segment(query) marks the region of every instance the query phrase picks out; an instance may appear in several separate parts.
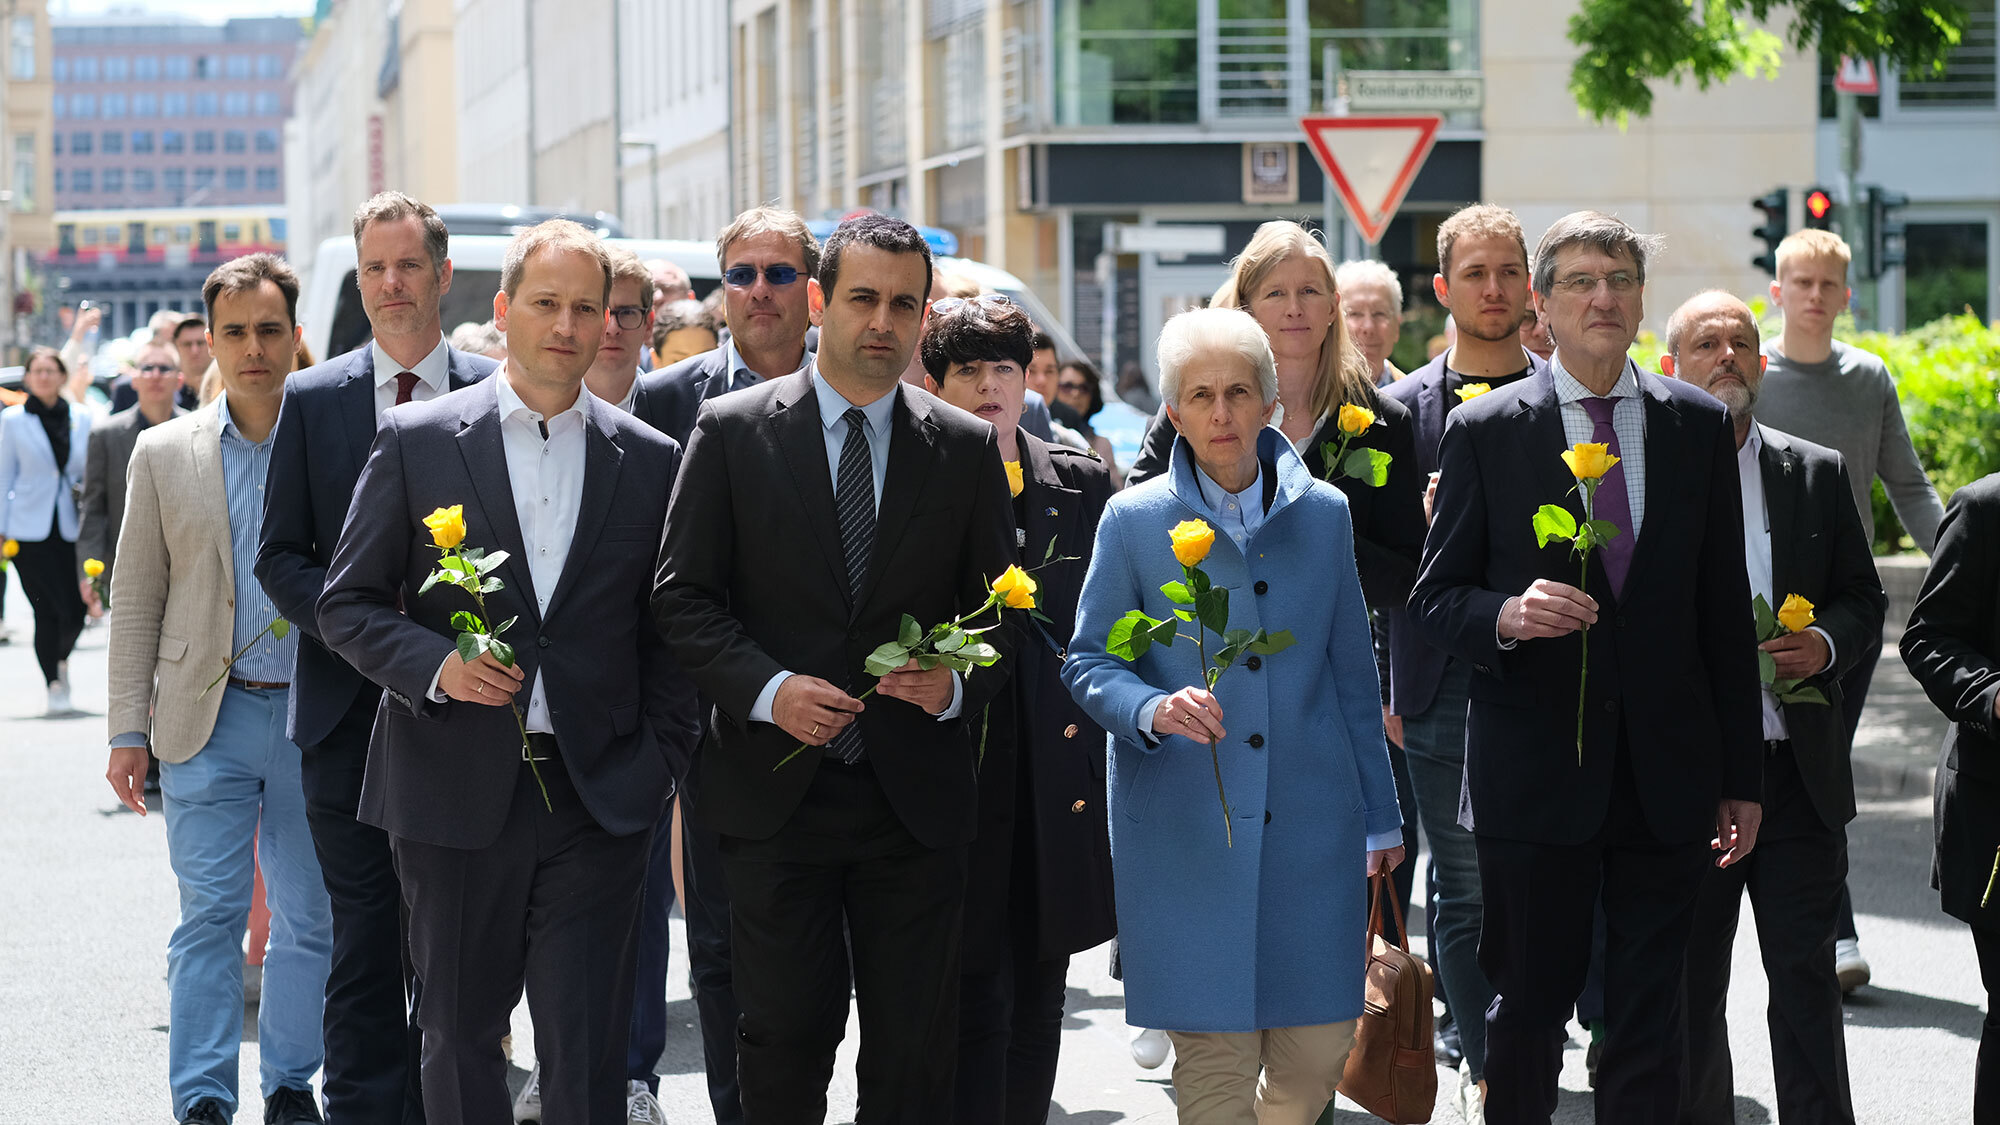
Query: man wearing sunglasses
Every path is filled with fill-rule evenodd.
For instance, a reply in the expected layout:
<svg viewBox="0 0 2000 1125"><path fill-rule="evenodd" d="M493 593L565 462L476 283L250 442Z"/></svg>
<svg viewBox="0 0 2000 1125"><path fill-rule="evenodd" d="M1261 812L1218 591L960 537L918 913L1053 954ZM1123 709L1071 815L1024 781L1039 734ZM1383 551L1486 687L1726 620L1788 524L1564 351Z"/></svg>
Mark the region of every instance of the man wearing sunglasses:
<svg viewBox="0 0 2000 1125"><path fill-rule="evenodd" d="M115 413L91 429L88 441L77 549L79 558L100 560L106 565L102 582L109 586L125 504L126 471L140 433L150 427L187 412L176 405L176 395L183 383L174 350L163 343L142 344L134 358L135 370L129 381L137 396L135 405ZM104 612L91 580L80 579L80 592L93 617Z"/></svg>

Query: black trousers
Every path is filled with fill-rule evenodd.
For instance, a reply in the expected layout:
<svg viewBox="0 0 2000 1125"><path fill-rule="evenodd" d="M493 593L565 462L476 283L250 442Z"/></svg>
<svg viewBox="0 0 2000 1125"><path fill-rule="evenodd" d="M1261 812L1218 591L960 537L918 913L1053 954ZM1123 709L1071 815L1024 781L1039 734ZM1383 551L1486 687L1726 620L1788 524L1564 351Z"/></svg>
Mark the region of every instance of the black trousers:
<svg viewBox="0 0 2000 1125"><path fill-rule="evenodd" d="M409 910L411 951L424 986L417 1016L423 1032L422 1077L426 1115L431 1125L488 1125L512 1120L506 1061L499 1046L524 983L535 1027L545 1125L625 1125L626 1065L634 972L635 934L651 832L616 838L600 828L587 812L559 758L540 763L553 813L546 809L532 773L521 768L510 813L494 845L476 850L447 848L391 837Z"/></svg>
<svg viewBox="0 0 2000 1125"><path fill-rule="evenodd" d="M653 833L647 864L636 941L635 980L627 1059L627 1080L643 1081L657 1094L659 1077L656 1070L666 1042L666 1006L665 991L670 949L670 917L675 898L671 855L673 804L670 800L663 809Z"/></svg>
<svg viewBox="0 0 2000 1125"><path fill-rule="evenodd" d="M1842 709L1850 746L1858 730L1866 699L1883 647L1879 641L1868 647L1856 664L1840 682L1843 695ZM1836 936L1841 939L1856 940L1858 935L1850 891L1842 880Z"/></svg>
<svg viewBox="0 0 2000 1125"><path fill-rule="evenodd" d="M33 647L45 683L54 683L58 678L59 666L68 659L84 627L86 612L79 590L79 572L75 545L55 534L42 541L19 541L19 553L12 562L33 612L35 623Z"/></svg>
<svg viewBox="0 0 2000 1125"><path fill-rule="evenodd" d="M1043 1125L1049 1115L1059 1056L1069 957L1036 961L1033 943L1015 938L1010 943L1009 960L995 971L961 974L953 1125Z"/></svg>
<svg viewBox="0 0 2000 1125"><path fill-rule="evenodd" d="M1606 1035L1595 1094L1597 1120L1625 1125L1667 1124L1678 1118L1683 1060L1682 967L1696 896L1712 854L1706 842L1663 842L1652 835L1638 801L1621 739L1609 812L1598 838L1578 845L1554 845L1476 836L1485 907L1479 961L1498 993L1487 1013L1487 1121L1493 1125L1546 1125L1556 1108L1567 1019L1581 989L1590 956L1593 910L1601 895L1608 935L1605 963Z"/></svg>
<svg viewBox="0 0 2000 1125"><path fill-rule="evenodd" d="M424 1121L419 1076L421 1033L411 1016L419 995L409 961L402 893L387 832L356 820L369 739L380 695L365 689L325 739L303 750L301 772L308 822L332 909L332 955L324 1009L325 1060L322 1086L330 1125L415 1124Z"/></svg>
<svg viewBox="0 0 2000 1125"><path fill-rule="evenodd" d="M1840 987L1834 970L1833 942L1847 866L1845 827L1828 828L1819 818L1802 783L1791 744L1783 743L1765 759L1763 819L1755 849L1745 862L1710 871L1703 880L1687 955L1688 1089L1680 1120L1685 1125L1731 1125L1735 1120L1733 1074L1726 1015L1733 945L1746 889L1755 916L1760 950L1769 985L1767 1015L1780 1119L1787 1125L1854 1125L1845 1049Z"/></svg>
<svg viewBox="0 0 2000 1125"><path fill-rule="evenodd" d="M716 1125L744 1125L745 1119L737 1070L736 1044L740 1012L735 998L731 961L731 908L720 855L720 835L697 825L698 817L683 809L683 903L689 958L689 979L701 1033L708 1091Z"/></svg>
<svg viewBox="0 0 2000 1125"><path fill-rule="evenodd" d="M799 809L777 834L763 841L724 836L720 851L732 903L733 986L741 1009L737 1064L748 1125L820 1125L826 1119L826 1090L847 1018L850 969L861 1018L856 1125L933 1125L949 1119L957 1029L960 926L966 867L966 848L929 849L916 840L896 816L866 761L850 767L824 759Z"/></svg>

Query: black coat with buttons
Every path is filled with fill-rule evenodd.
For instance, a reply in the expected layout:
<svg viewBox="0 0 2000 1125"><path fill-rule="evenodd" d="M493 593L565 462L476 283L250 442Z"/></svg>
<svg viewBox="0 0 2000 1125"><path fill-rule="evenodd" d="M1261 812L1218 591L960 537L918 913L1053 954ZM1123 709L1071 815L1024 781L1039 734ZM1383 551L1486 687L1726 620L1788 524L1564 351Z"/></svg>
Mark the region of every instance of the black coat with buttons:
<svg viewBox="0 0 2000 1125"><path fill-rule="evenodd" d="M987 712L986 745L980 768L980 826L969 859L963 950L964 969L971 972L998 970L1016 945L1032 944L1035 960L1053 960L1104 943L1116 933L1106 809L1104 732L1076 703L1058 677L1100 517L1112 491L1107 468L1092 456L1018 433L1024 488L1015 505L1021 528L1019 555L1039 584L1037 607L1048 622L1012 615L1026 627L1016 632L1014 655L994 670L1012 669L1008 688Z"/></svg>

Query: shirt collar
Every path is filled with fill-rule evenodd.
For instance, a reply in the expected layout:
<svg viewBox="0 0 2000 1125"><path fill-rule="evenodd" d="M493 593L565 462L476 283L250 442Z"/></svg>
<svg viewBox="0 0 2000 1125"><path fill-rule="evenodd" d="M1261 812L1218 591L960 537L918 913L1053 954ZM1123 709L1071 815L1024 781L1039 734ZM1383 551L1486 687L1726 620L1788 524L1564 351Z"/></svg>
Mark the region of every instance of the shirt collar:
<svg viewBox="0 0 2000 1125"><path fill-rule="evenodd" d="M1197 482L1203 493L1203 498L1213 510L1220 512L1223 498L1229 496L1252 496L1256 503L1258 512L1262 510L1261 490L1263 478L1261 456L1257 462L1257 472L1252 481L1243 489L1232 493L1213 479L1197 463L1195 467Z"/></svg>
<svg viewBox="0 0 2000 1125"><path fill-rule="evenodd" d="M732 386L740 372L754 375L758 374L748 368L739 351L732 336L724 346L727 369ZM814 360L814 353L810 348L802 349L801 365L793 374L810 368Z"/></svg>
<svg viewBox="0 0 2000 1125"><path fill-rule="evenodd" d="M276 426L263 442L252 442L236 427L227 402L227 390L218 393L216 403L221 421L221 433L223 437L254 448L268 445L275 434Z"/></svg>
<svg viewBox="0 0 2000 1125"><path fill-rule="evenodd" d="M374 366L375 385L379 387L393 382L396 376L405 370L409 370L436 393L443 393L447 388L449 363L447 344L441 335L437 345L411 368L404 368L384 351L378 342L370 341Z"/></svg>
<svg viewBox="0 0 2000 1125"><path fill-rule="evenodd" d="M581 419L584 411L583 395L589 392L579 383L577 396L570 406L548 418L542 418L527 406L513 389L507 377L507 369L504 365L490 377L496 385L499 417L504 421L521 412L545 422L552 422L557 418L574 413Z"/></svg>
<svg viewBox="0 0 2000 1125"><path fill-rule="evenodd" d="M834 390L830 384L818 377L815 363L808 362L806 369L818 392L817 397L823 428L830 431L854 405ZM894 389L861 408L874 434L887 434L898 392Z"/></svg>
<svg viewBox="0 0 2000 1125"><path fill-rule="evenodd" d="M1550 367L1559 403L1566 404L1597 396L1566 370L1561 363L1559 350L1550 360ZM1611 398L1636 397L1639 393L1636 366L1629 358L1610 392L1602 397Z"/></svg>
<svg viewBox="0 0 2000 1125"><path fill-rule="evenodd" d="M1760 456L1762 447L1764 443L1761 434L1761 426L1753 421L1748 431L1747 439L1739 452L1741 458L1747 463L1755 463Z"/></svg>
<svg viewBox="0 0 2000 1125"><path fill-rule="evenodd" d="M633 414L640 385L640 378L645 372L639 371L634 377L622 401L617 404L621 410L629 414Z"/></svg>

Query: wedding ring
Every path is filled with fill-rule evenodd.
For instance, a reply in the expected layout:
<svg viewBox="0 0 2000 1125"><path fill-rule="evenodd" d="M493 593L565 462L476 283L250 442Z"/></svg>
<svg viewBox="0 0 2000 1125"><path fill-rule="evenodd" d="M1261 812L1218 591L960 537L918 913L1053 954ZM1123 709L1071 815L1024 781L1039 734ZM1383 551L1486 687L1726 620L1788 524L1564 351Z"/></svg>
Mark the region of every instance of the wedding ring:
<svg viewBox="0 0 2000 1125"><path fill-rule="evenodd" d="M812 734L815 738L819 736L820 728L820 724L815 723L812 729Z"/></svg>
<svg viewBox="0 0 2000 1125"><path fill-rule="evenodd" d="M1184 726L1192 726L1192 720L1190 716L1182 715L1181 720Z"/></svg>
<svg viewBox="0 0 2000 1125"><path fill-rule="evenodd" d="M483 695L483 682L476 682L475 687L476 693Z"/></svg>

